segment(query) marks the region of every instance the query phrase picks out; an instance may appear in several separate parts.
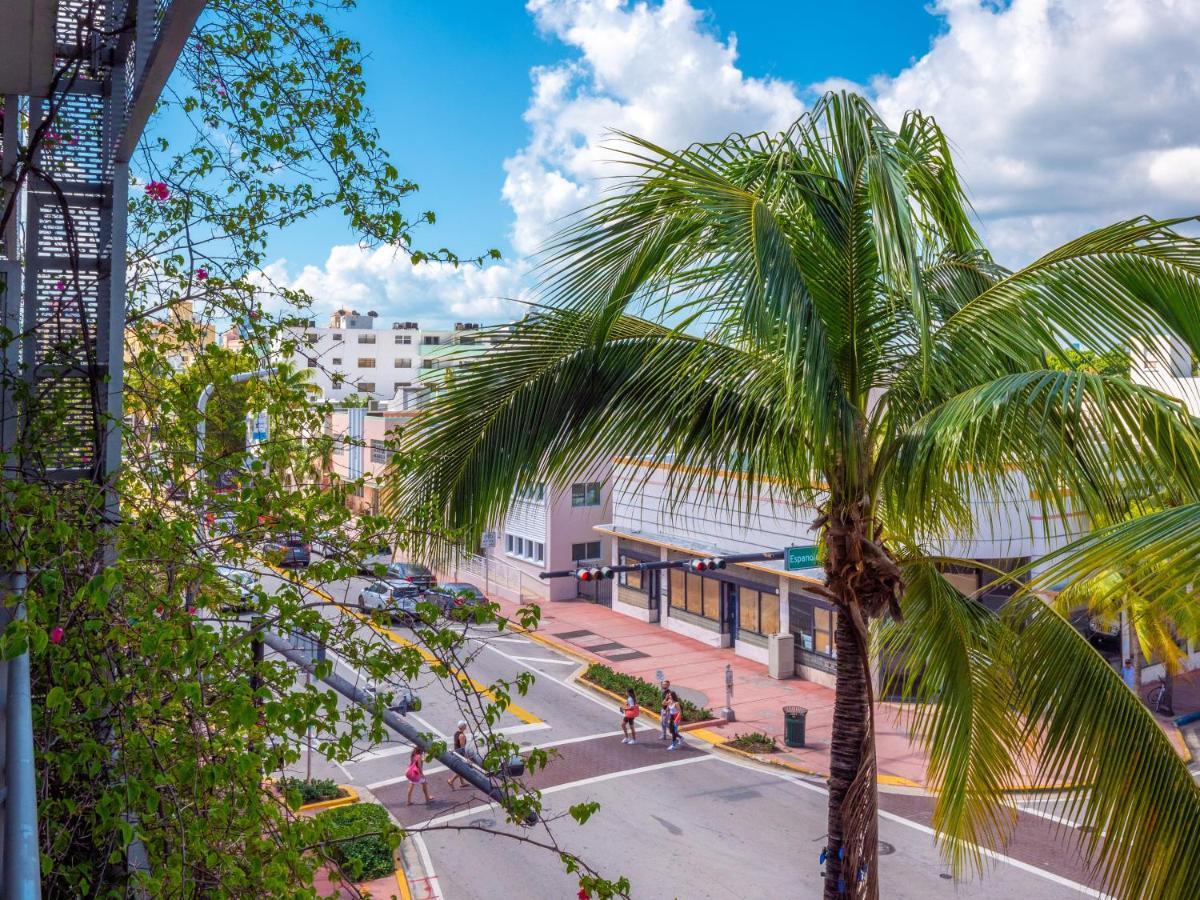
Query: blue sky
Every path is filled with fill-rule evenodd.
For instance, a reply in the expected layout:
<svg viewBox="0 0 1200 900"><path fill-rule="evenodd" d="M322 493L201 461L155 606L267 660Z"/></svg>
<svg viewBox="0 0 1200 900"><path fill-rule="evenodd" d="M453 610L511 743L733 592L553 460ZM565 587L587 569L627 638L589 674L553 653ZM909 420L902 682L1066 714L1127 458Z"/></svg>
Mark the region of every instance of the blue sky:
<svg viewBox="0 0 1200 900"><path fill-rule="evenodd" d="M516 0L463 0L453 3L405 2L398 0L360 0L357 9L339 17L339 26L363 46L368 97L386 144L404 174L422 187L412 207L433 208L440 220L430 239L470 254L495 245L508 257L514 256L509 234L514 212L502 199L503 161L522 147L529 130L522 117L531 95L531 69L579 55L552 35L540 32L529 12ZM806 85L835 75L862 83L882 73L895 73L928 50L931 39L944 25L922 0L841 3L723 0L697 5L706 12L705 25L723 38L735 33L741 62L748 72ZM340 225L334 214L279 236L272 250L292 260L323 260ZM343 229L341 241L351 240Z"/></svg>
<svg viewBox="0 0 1200 900"><path fill-rule="evenodd" d="M672 146L790 124L823 89L844 86L862 91L893 125L912 107L934 115L949 135L986 239L999 262L1019 266L1087 230L1137 215L1168 216L1200 213L1200 3L1161 0L949 0L835 3L716 0L462 0L452 3L363 0L337 23L363 45L369 102L396 163L423 188L408 210L434 209L440 218L426 242L471 254L499 246L505 259L482 270L413 267L389 250L363 251L333 213L290 230L272 242L270 274L313 295L318 314L342 305L378 310L385 319L501 321L521 312L508 299L528 289L528 255L552 232L555 220L595 198L612 154L605 148L608 129L620 128Z"/></svg>

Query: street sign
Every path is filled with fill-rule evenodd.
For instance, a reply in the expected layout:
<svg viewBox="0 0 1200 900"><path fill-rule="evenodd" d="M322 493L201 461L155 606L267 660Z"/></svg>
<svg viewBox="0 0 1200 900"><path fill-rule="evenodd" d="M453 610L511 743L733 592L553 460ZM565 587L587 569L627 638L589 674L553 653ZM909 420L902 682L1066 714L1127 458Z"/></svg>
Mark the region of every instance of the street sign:
<svg viewBox="0 0 1200 900"><path fill-rule="evenodd" d="M497 543L497 535L495 531L488 530L482 533L480 541L481 541L481 547L486 550L493 549Z"/></svg>
<svg viewBox="0 0 1200 900"><path fill-rule="evenodd" d="M664 679L664 674L663 670L659 669L660 670L656 670L656 681L661 683Z"/></svg>
<svg viewBox="0 0 1200 900"><path fill-rule="evenodd" d="M785 571L793 571L817 567L817 547L812 545L804 546L790 546L785 549Z"/></svg>

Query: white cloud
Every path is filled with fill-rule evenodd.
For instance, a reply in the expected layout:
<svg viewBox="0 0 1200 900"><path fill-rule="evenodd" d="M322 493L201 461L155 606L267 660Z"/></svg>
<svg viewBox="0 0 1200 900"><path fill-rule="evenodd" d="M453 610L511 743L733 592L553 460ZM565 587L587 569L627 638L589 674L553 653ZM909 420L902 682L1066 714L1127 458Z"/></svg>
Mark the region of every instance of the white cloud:
<svg viewBox="0 0 1200 900"><path fill-rule="evenodd" d="M323 266L308 264L294 272L287 260L280 260L265 268L266 274L278 283L306 291L314 300L313 314L320 319L342 306L365 312L375 309L385 321L418 321L425 326L442 326L451 321L475 321L489 324L519 318L525 308L514 299L523 296L522 277L527 267L523 263L489 265L482 268L471 265L452 266L434 263L411 264L408 258L387 247L367 249L354 245L333 246Z"/></svg>
<svg viewBox="0 0 1200 900"><path fill-rule="evenodd" d="M525 117L531 132L527 146L505 162L507 176L502 193L515 212L512 240L519 253L533 253L554 230L556 221L597 196L604 178L614 174L611 132L624 130L671 148L723 137L731 132L783 128L804 108L794 85L774 79L749 77L738 67L736 39L721 40L706 24L703 13L684 0L665 0L661 4L607 0L529 0L527 5L538 27L579 52L578 58L533 70L533 93Z"/></svg>
<svg viewBox="0 0 1200 900"><path fill-rule="evenodd" d="M908 108L934 115L949 136L990 247L1005 264L1019 265L1087 230L1142 213L1160 217L1200 213L1200 1L1174 0L935 0L931 13L944 19L944 29L925 55L897 75L877 77L865 90L893 125ZM618 172L610 132L629 131L673 148L740 132L783 129L804 110L803 100L828 89L856 88L836 71L805 87L743 71L735 37L722 37L704 12L680 0L527 0L535 25L572 49L571 59L533 70L531 96L524 116L530 131L526 145L505 161L503 196L514 212L512 242L519 254L533 253L555 229L555 221L599 196L604 178ZM440 321L464 318L494 321L518 315L520 308L493 298L519 294L528 266L521 261L475 268L413 267L388 251L336 246L324 265L283 273L285 281L313 292L326 310L345 304L377 309L386 317ZM797 40L797 53L810 40L841 39L834 12Z"/></svg>
<svg viewBox="0 0 1200 900"><path fill-rule="evenodd" d="M1087 230L1140 214L1162 217L1200 212L1200 4L1190 0L1014 0L1009 6L974 0L941 0L933 8L947 26L928 53L896 77L877 79L871 86L880 111L895 124L905 109L918 108L935 116L954 144L960 168L995 253L1007 264L1020 264Z"/></svg>

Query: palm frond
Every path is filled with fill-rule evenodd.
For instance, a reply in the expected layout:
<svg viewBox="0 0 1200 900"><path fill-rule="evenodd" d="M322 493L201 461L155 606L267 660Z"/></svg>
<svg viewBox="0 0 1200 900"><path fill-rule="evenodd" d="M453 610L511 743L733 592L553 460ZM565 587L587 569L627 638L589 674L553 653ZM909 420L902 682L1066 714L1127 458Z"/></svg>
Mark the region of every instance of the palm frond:
<svg viewBox="0 0 1200 900"><path fill-rule="evenodd" d="M1171 898L1192 896L1200 879L1200 789L1153 717L1112 668L1065 619L1037 597L1026 595L1009 604L1002 615L1014 630L1013 664L1015 673L1014 709L1026 719L1025 737L1038 751L1039 775L1042 780L1083 786L1066 797L1065 817L1080 823L1081 845L1114 894L1124 897Z"/></svg>
<svg viewBox="0 0 1200 900"><path fill-rule="evenodd" d="M956 874L970 867L981 874L985 862L980 847L1002 845L1016 824L1016 814L1001 796L1016 783L1016 758L1021 755L1021 734L1010 708L1013 672L1010 657L1011 634L988 608L956 591L929 560L914 556L902 564L907 586L901 605L904 620L882 622L878 636L881 657L903 660L903 669L893 670L885 693L900 688L905 695L911 730L928 754L928 784L937 791L932 822L943 850Z"/></svg>

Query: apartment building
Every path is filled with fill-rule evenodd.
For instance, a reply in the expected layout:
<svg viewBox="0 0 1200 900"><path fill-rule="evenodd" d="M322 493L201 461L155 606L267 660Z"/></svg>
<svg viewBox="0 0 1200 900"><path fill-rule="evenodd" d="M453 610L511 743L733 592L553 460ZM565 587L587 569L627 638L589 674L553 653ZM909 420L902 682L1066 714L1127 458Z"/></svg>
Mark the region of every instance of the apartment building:
<svg viewBox="0 0 1200 900"><path fill-rule="evenodd" d="M715 647L728 647L738 654L767 665L771 635L792 634L795 675L832 686L835 667L834 633L837 613L831 604L812 590L825 576L811 552L812 566L789 572L783 560L733 564L723 570L695 573L681 569L620 573L612 599L613 610L666 628ZM816 509L780 500L764 489L739 505L731 497L698 488L685 498L669 498L666 466L635 459L617 459L612 474L611 521L595 529L611 541L610 561L614 565L781 550L790 546L814 549ZM970 538L947 540L929 550L977 563L951 568L947 577L962 590L973 593L995 580L990 569L1015 570L1063 543L1081 525L1079 520L1044 519L1042 507L1021 476L1015 474L1004 496L973 498L976 528ZM989 590L980 599L997 609L1013 591L1003 587Z"/></svg>

